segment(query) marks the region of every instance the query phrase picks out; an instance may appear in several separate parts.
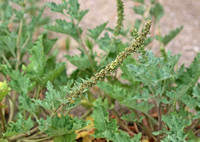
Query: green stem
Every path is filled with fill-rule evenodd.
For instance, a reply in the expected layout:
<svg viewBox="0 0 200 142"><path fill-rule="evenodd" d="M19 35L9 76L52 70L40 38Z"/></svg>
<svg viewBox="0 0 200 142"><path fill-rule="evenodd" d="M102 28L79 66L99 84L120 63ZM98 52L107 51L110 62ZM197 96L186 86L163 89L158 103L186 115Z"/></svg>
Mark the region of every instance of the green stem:
<svg viewBox="0 0 200 142"><path fill-rule="evenodd" d="M50 139L52 138L52 136L48 136L50 137L47 137L39 139L27 140L29 139L24 139L21 141L28 142L38 142Z"/></svg>
<svg viewBox="0 0 200 142"><path fill-rule="evenodd" d="M20 42L22 30L23 24L23 19L21 19L20 22L19 30L17 40L17 53L16 66L16 70L18 70L20 62Z"/></svg>
<svg viewBox="0 0 200 142"><path fill-rule="evenodd" d="M88 110L85 114L83 114L80 118L80 119L84 119L85 118L92 113L93 109Z"/></svg>
<svg viewBox="0 0 200 142"><path fill-rule="evenodd" d="M85 54L87 55L90 62L93 67L93 71L96 72L97 72L95 67L95 63L93 61L91 57L88 53L88 52L84 43L81 35L79 29L75 23L73 19L72 22L76 28L78 34L80 41L79 39L79 44L80 44Z"/></svg>
<svg viewBox="0 0 200 142"><path fill-rule="evenodd" d="M125 124L121 121L120 117L117 112L113 109L111 111L113 112L117 119L120 125L126 130L127 130L127 132L133 136L136 134L134 133L128 128L127 124Z"/></svg>
<svg viewBox="0 0 200 142"><path fill-rule="evenodd" d="M16 135L8 139L11 141L14 141L20 138L27 136L28 134L24 133L22 134ZM36 127L29 132L30 136L31 134L37 132L39 130L38 127Z"/></svg>
<svg viewBox="0 0 200 142"><path fill-rule="evenodd" d="M2 109L2 104L0 102L0 115L2 123L3 132L6 132L5 120Z"/></svg>
<svg viewBox="0 0 200 142"><path fill-rule="evenodd" d="M4 61L5 61L9 68L11 68L11 65L3 53L2 55Z"/></svg>

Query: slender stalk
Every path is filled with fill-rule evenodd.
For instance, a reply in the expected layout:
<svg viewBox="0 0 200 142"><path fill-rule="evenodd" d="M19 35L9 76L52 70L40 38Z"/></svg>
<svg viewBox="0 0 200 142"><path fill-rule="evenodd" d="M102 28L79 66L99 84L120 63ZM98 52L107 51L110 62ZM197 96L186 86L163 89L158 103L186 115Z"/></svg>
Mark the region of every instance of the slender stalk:
<svg viewBox="0 0 200 142"><path fill-rule="evenodd" d="M93 71L96 72L97 72L95 67L95 63L93 61L91 57L88 53L88 52L84 43L81 35L79 29L76 25L73 19L72 22L75 26L80 40L79 41L80 45L81 44L82 49L83 49L85 54L87 55L90 62L93 67Z"/></svg>
<svg viewBox="0 0 200 142"><path fill-rule="evenodd" d="M0 115L2 123L3 132L6 132L5 120L2 109L2 104L0 102Z"/></svg>
<svg viewBox="0 0 200 142"><path fill-rule="evenodd" d="M93 109L88 110L85 114L83 114L80 118L80 119L84 119L85 118L92 113Z"/></svg>
<svg viewBox="0 0 200 142"><path fill-rule="evenodd" d="M13 99L13 97L11 101L10 99L9 102L10 106L10 110L8 122L9 124L11 122L14 116L14 112L15 108L14 110L15 106L15 102L13 100L12 102Z"/></svg>
<svg viewBox="0 0 200 142"><path fill-rule="evenodd" d="M11 65L3 53L2 56L4 61L5 61L9 68L10 67L11 69Z"/></svg>
<svg viewBox="0 0 200 142"><path fill-rule="evenodd" d="M16 67L15 69L17 70L19 68L20 60L20 42L22 30L23 24L23 19L21 19L20 22L19 30L17 40L17 54Z"/></svg>
<svg viewBox="0 0 200 142"><path fill-rule="evenodd" d="M134 134L128 127L126 123L125 125L121 120L119 116L115 110L113 108L112 111L116 117L120 125L126 130L127 130L127 132L133 136L135 136L135 132Z"/></svg>
<svg viewBox="0 0 200 142"><path fill-rule="evenodd" d="M53 137L51 136L48 137L47 135L47 137L39 139L27 140L29 139L24 139L21 141L28 142L38 142L50 139Z"/></svg>
<svg viewBox="0 0 200 142"><path fill-rule="evenodd" d="M19 138L27 136L29 134L24 133L22 134L16 135L8 139L11 141L13 141L19 139ZM38 127L36 127L29 132L30 134L30 135L38 131L39 130Z"/></svg>

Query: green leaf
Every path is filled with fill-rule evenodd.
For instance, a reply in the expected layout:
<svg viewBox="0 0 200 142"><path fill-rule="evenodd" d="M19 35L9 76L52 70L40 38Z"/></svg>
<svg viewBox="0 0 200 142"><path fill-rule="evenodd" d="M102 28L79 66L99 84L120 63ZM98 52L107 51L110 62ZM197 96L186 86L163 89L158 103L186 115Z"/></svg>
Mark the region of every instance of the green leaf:
<svg viewBox="0 0 200 142"><path fill-rule="evenodd" d="M89 39L87 38L85 41L86 46L87 46L91 51L94 46L93 42Z"/></svg>
<svg viewBox="0 0 200 142"><path fill-rule="evenodd" d="M110 140L116 142L136 142L140 141L141 137L141 134L135 135L135 137L131 138L130 137L126 132L119 130L118 129L117 123L116 120L113 119L109 120L109 115L107 109L109 108L107 100L106 100L103 102L99 97L94 104L94 110L92 116L94 120L94 125L96 129L95 130L95 134L92 135L92 137L101 138L105 138L108 140Z"/></svg>
<svg viewBox="0 0 200 142"><path fill-rule="evenodd" d="M83 10L79 11L80 7L80 3L79 5L78 0L69 0L69 8L67 12L71 17L73 19L75 19L79 21L80 22L84 16L88 13L89 10Z"/></svg>
<svg viewBox="0 0 200 142"><path fill-rule="evenodd" d="M63 63L59 63L61 64L57 64L55 68L44 75L42 81L43 79L43 86L45 86L48 81L53 82L62 72L65 68L65 64Z"/></svg>
<svg viewBox="0 0 200 142"><path fill-rule="evenodd" d="M180 27L175 29L176 30L171 30L168 34L163 37L161 36L156 36L155 38L164 44L164 46L165 46L179 34L183 28L183 26Z"/></svg>
<svg viewBox="0 0 200 142"><path fill-rule="evenodd" d="M151 9L150 12L154 17L155 15L156 22L160 22L158 21L163 17L164 13L164 11L163 7L160 3L156 3Z"/></svg>
<svg viewBox="0 0 200 142"><path fill-rule="evenodd" d="M44 50L44 52L47 56L51 50L56 42L58 40L56 39L49 39L47 33L45 33L42 38Z"/></svg>
<svg viewBox="0 0 200 142"><path fill-rule="evenodd" d="M101 99L97 99L97 100L94 104L94 110L92 116L94 120L94 124L95 128L98 128L95 130L95 134L92 136L99 138L105 138L112 139L114 135L114 133L118 131L118 128L116 120L112 119L111 120L110 122L109 119L109 114L106 109L108 108L108 104L107 100L103 102L102 103Z"/></svg>
<svg viewBox="0 0 200 142"><path fill-rule="evenodd" d="M55 139L59 141L59 140L64 139L62 137L63 137L70 136L68 141L76 136L77 135L74 135L76 130L80 129L88 125L88 123L76 117L74 118L69 117L71 116L65 115L66 116L62 115L60 116L62 117L58 117L57 115L52 118L48 117L47 118L46 120L42 119L41 119L38 121L39 125L39 129L50 136L55 136Z"/></svg>
<svg viewBox="0 0 200 142"><path fill-rule="evenodd" d="M186 71L181 73L176 80L176 82L179 86L176 90L176 99L179 99L191 89L192 89L198 80L200 76L200 53L198 53L196 57L195 57L193 62L192 63L189 68L186 68Z"/></svg>
<svg viewBox="0 0 200 142"><path fill-rule="evenodd" d="M34 123L31 119L30 116L26 121L23 117L21 113L20 115L19 113L18 118L16 122L12 122L10 123L8 128L5 134L3 135L6 136L12 136L24 133L28 133L31 128L33 127Z"/></svg>
<svg viewBox="0 0 200 142"><path fill-rule="evenodd" d="M60 20L58 19L54 22L56 22L55 25L51 25L45 26L47 30L53 31L56 32L65 34L69 35L76 40L80 39L79 38L78 32L75 25L73 23L65 21L66 20ZM82 29L80 27L79 30L80 34L82 33Z"/></svg>
<svg viewBox="0 0 200 142"><path fill-rule="evenodd" d="M187 136L188 135L184 133L184 128L190 125L191 123L191 122L177 115L172 115L170 116L162 116L162 119L166 124L169 128L170 131L166 131L167 136L161 141L164 142L186 142L186 140L185 140Z"/></svg>
<svg viewBox="0 0 200 142"><path fill-rule="evenodd" d="M17 92L21 94L27 94L29 90L34 83L31 83L30 79L29 79L26 74L25 76L23 72L21 73L20 74L18 70L13 70L4 65L0 66L2 67L2 70L4 74L8 75L11 79L11 81L9 83L10 87Z"/></svg>
<svg viewBox="0 0 200 142"><path fill-rule="evenodd" d="M44 50L42 39L42 36L39 36L39 37L35 44L30 51L30 54L33 55L29 58L30 62L25 70L31 77L32 78L36 80L36 81L40 81L40 78L43 76L45 69L46 62Z"/></svg>
<svg viewBox="0 0 200 142"><path fill-rule="evenodd" d="M134 24L134 28L138 31L139 30L142 23L143 22L139 19L136 19Z"/></svg>
<svg viewBox="0 0 200 142"><path fill-rule="evenodd" d="M91 68L92 66L89 59L88 60L88 56L85 54L81 54L80 56L76 55L72 56L68 55L65 56L70 62L71 63L76 66L80 69L83 70Z"/></svg>
<svg viewBox="0 0 200 142"><path fill-rule="evenodd" d="M142 4L144 4L144 0L131 0L137 2L138 2Z"/></svg>
<svg viewBox="0 0 200 142"><path fill-rule="evenodd" d="M57 4L53 2L45 4L50 8L51 8L51 11L58 12L63 14L64 13L63 10L66 9L67 9L68 3L69 2L64 1L63 0L61 4Z"/></svg>
<svg viewBox="0 0 200 142"><path fill-rule="evenodd" d="M141 120L145 117L141 117L138 121L137 116L135 113L131 113L129 114L124 115L120 118L123 120L130 122L137 122L137 121L141 122Z"/></svg>
<svg viewBox="0 0 200 142"><path fill-rule="evenodd" d="M127 65L128 68L132 77L136 80L143 83L148 86L156 86L160 84L163 80L166 80L173 77L173 73L174 67L180 57L180 55L173 56L172 57L170 52L167 54L168 58L168 62L165 62L164 58L154 57L153 53L151 52L147 52L145 56L141 56L140 59L140 63L136 64L131 64Z"/></svg>
<svg viewBox="0 0 200 142"><path fill-rule="evenodd" d="M60 136L56 137L58 136L54 137L54 142L76 142L75 138L76 140L76 134L74 133L70 133L72 134L68 134L61 136Z"/></svg>
<svg viewBox="0 0 200 142"><path fill-rule="evenodd" d="M142 5L138 6L134 6L133 9L135 13L140 15L144 15L145 11L145 7Z"/></svg>
<svg viewBox="0 0 200 142"><path fill-rule="evenodd" d="M87 30L91 33L88 34L92 39L97 40L97 39L99 36L103 31L106 27L108 23L109 22L106 22L102 24L98 26L97 26L93 29L89 29Z"/></svg>
<svg viewBox="0 0 200 142"><path fill-rule="evenodd" d="M26 94L20 94L18 99L19 101L19 109L25 111L26 111L34 115L36 115L36 111L37 113L39 109L36 103L34 103L32 99Z"/></svg>
<svg viewBox="0 0 200 142"><path fill-rule="evenodd" d="M68 101L65 96L66 95L64 92L64 94L61 92L54 89L52 84L51 82L47 82L47 90L49 90L45 93L45 97L43 101L39 100L34 100L36 103L38 105L52 112L52 113L56 111L59 107L62 104L66 104Z"/></svg>

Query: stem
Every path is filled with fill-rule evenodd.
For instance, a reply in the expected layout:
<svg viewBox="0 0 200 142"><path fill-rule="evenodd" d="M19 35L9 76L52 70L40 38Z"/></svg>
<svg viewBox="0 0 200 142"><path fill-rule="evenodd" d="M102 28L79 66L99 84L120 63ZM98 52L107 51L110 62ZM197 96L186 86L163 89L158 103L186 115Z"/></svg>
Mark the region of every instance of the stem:
<svg viewBox="0 0 200 142"><path fill-rule="evenodd" d="M11 68L11 65L3 53L2 55L4 61L5 61L9 68Z"/></svg>
<svg viewBox="0 0 200 142"><path fill-rule="evenodd" d="M136 134L134 133L128 128L127 124L124 124L121 120L119 116L115 110L113 108L112 111L116 117L119 123L124 129L128 131L128 133L132 135L133 136Z"/></svg>
<svg viewBox="0 0 200 142"><path fill-rule="evenodd" d="M3 132L6 132L5 120L2 110L2 104L0 102L0 115L2 123Z"/></svg>
<svg viewBox="0 0 200 142"><path fill-rule="evenodd" d="M80 117L80 119L84 119L85 118L90 114L92 114L90 113L94 110L92 109L91 109L88 111Z"/></svg>
<svg viewBox="0 0 200 142"><path fill-rule="evenodd" d="M73 19L72 22L75 26L80 40L79 41L80 45L81 44L82 49L83 49L85 54L87 55L90 62L93 67L93 71L96 72L97 72L95 67L95 63L93 61L91 57L88 53L86 47L84 43L81 35L79 29L75 23Z"/></svg>
<svg viewBox="0 0 200 142"><path fill-rule="evenodd" d="M161 122L162 118L162 105L161 107L162 103L159 103L158 110L158 122L159 126L158 124L158 130L161 130L162 128L162 120Z"/></svg>
<svg viewBox="0 0 200 142"><path fill-rule="evenodd" d="M19 139L19 138L27 136L29 134L24 133L22 134L21 134L14 136L8 139L11 141L13 141ZM31 136L31 134L37 132L39 130L38 127L36 127L29 132Z"/></svg>
<svg viewBox="0 0 200 142"><path fill-rule="evenodd" d="M19 30L17 40L17 54L16 67L16 71L19 67L20 57L20 42L22 30L23 23L23 19L21 19L20 22Z"/></svg>
<svg viewBox="0 0 200 142"><path fill-rule="evenodd" d="M152 136L152 132L144 125L137 124L142 128L142 131L143 129L145 133L149 138L153 138L155 142L156 141L158 140L156 138L153 134Z"/></svg>
<svg viewBox="0 0 200 142"><path fill-rule="evenodd" d="M39 139L27 140L29 139L24 139L21 141L28 142L38 142L50 139L52 138L52 136L48 136L50 137L47 137Z"/></svg>
<svg viewBox="0 0 200 142"><path fill-rule="evenodd" d="M10 105L10 112L8 122L9 124L11 122L14 116L15 108L15 102L16 96L16 92L14 92L12 96L12 98L11 96L9 101Z"/></svg>

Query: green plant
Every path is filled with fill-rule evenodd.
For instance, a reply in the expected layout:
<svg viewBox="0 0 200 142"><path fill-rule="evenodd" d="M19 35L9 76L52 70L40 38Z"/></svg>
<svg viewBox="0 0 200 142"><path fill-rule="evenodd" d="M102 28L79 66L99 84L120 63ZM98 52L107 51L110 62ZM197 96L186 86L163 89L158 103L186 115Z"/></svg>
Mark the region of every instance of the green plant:
<svg viewBox="0 0 200 142"><path fill-rule="evenodd" d="M48 18L42 18L44 7L40 8L33 4L35 1L30 0L26 1L13 0L9 2L1 0L0 6L2 7L1 13L0 40L0 67L1 79L5 81L0 83L0 116L1 120L0 125L0 141L38 141L53 140L57 142L67 141L72 142L77 140L87 141L97 139L104 139L116 142L137 142L146 138L156 141L161 141L166 142L197 141L200 139L195 135L199 132L196 125L199 125L200 89L200 85L197 83L200 75L200 54L198 53L190 67L186 69L183 64L179 69L175 67L181 55L176 55L172 56L170 52L165 52L165 46L180 32L183 27L173 30L168 34L164 36L158 35L154 35L155 28L164 13L162 6L158 1L151 0L150 7L142 0L133 0L140 5L133 8L136 14L142 15L141 19L137 19L130 33L123 27L124 13L124 5L122 0L116 0L118 17L117 23L114 29L107 27L107 22L101 24L92 29L88 29L87 34L83 36L83 29L80 25L81 21L89 10L80 10L80 6L77 0L64 0L59 5L53 2L45 4L54 12L62 14L67 20L56 19L54 24L50 23ZM51 31L68 35L66 42L66 50L69 50L70 42L72 38L78 43L79 47L80 55L65 55L65 58L78 68L68 76L66 73L67 68L65 63L57 63L56 58L58 54L53 48L57 39L50 39L47 31ZM148 45L155 39L160 42L160 48L161 56L156 56L150 51L143 49L154 45ZM81 105L87 110L78 117L70 112L76 108ZM92 48L97 45L104 53L104 55L97 55ZM45 28L43 33L38 34L34 32L41 26ZM151 37L147 37L153 23L153 33ZM121 116L116 110L116 101L120 109ZM12 4L17 4L20 9L14 9ZM139 58L134 58L130 56L133 52ZM99 91L92 91L98 86ZM129 42L123 42L124 37ZM96 61L97 57L101 59L99 62ZM153 112L156 112L156 116L152 116ZM135 131L130 128L134 125ZM119 77L119 70L122 72ZM11 23L14 28L10 28ZM112 115L116 119L111 119ZM192 108L195 112L190 111ZM125 109L121 109L122 105ZM127 113L123 112L127 109Z"/></svg>

